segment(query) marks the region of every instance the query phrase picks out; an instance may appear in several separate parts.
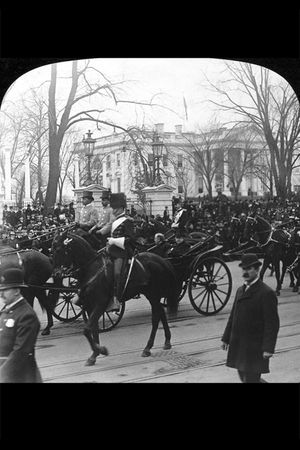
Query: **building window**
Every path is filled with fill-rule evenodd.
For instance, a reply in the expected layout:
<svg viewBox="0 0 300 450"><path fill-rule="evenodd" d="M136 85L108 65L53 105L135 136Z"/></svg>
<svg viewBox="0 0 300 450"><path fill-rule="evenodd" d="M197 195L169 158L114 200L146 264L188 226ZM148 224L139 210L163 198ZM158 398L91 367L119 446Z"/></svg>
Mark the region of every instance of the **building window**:
<svg viewBox="0 0 300 450"><path fill-rule="evenodd" d="M167 166L168 164L167 156L165 153L163 156L162 162L163 160L163 166Z"/></svg>
<svg viewBox="0 0 300 450"><path fill-rule="evenodd" d="M183 166L183 157L182 155L178 155L177 164L177 166L178 168Z"/></svg>
<svg viewBox="0 0 300 450"><path fill-rule="evenodd" d="M118 193L121 192L121 179L119 176L117 179L117 191Z"/></svg>
<svg viewBox="0 0 300 450"><path fill-rule="evenodd" d="M178 193L181 194L183 193L183 186L182 185L178 185Z"/></svg>
<svg viewBox="0 0 300 450"><path fill-rule="evenodd" d="M117 167L120 167L120 156L119 152L116 156L117 162Z"/></svg>

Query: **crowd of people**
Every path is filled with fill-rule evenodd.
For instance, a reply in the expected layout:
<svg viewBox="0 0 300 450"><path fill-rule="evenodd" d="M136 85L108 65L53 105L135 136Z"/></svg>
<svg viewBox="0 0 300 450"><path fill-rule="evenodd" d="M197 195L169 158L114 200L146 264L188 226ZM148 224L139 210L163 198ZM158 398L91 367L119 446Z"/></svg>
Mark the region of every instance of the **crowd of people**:
<svg viewBox="0 0 300 450"><path fill-rule="evenodd" d="M195 233L217 234L227 250L233 248L236 244L232 231L232 223L234 219L244 221L248 215L259 214L275 226L287 223L292 219L300 219L300 202L298 198L293 198L289 200L281 201L276 197L270 200L256 199L231 200L219 192L214 199L203 198L198 200L184 200L173 197L171 210L166 206L162 214L150 215L143 213L137 212L133 205L125 211L127 216L133 220L135 236L144 238L147 244L153 244L156 233L166 234L171 227L175 217L180 210L185 214L184 227L180 227L180 231L186 234ZM58 227L75 223L75 215L74 202L67 204L58 203L49 211L45 212L44 205L29 205L25 208L4 205L2 216L2 225L0 231L0 237L6 243L25 240L29 241ZM98 211L100 222L107 223L109 218L103 216L108 214L109 201L104 200L102 211ZM106 229L103 234L97 227L97 219L92 229L97 235L106 234Z"/></svg>

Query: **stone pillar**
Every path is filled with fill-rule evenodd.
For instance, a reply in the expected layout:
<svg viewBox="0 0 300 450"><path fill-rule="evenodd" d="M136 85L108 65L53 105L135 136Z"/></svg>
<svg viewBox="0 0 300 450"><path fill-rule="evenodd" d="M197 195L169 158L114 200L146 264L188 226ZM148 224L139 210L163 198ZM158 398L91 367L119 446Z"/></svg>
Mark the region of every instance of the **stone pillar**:
<svg viewBox="0 0 300 450"><path fill-rule="evenodd" d="M11 163L10 150L11 149L7 148L5 150L5 202L6 204L10 204L11 202Z"/></svg>
<svg viewBox="0 0 300 450"><path fill-rule="evenodd" d="M27 206L28 203L31 203L30 186L30 158L27 154L24 165L25 171L25 195L24 202Z"/></svg>

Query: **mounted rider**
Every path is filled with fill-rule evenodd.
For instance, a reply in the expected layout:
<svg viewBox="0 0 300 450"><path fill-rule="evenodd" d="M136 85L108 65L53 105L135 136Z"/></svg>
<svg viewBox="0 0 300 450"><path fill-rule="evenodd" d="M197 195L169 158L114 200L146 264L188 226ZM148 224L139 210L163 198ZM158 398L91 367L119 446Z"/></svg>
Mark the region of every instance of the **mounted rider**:
<svg viewBox="0 0 300 450"><path fill-rule="evenodd" d="M177 209L174 215L172 225L171 223L171 227L175 232L178 228L180 230L184 230L185 228L185 226L188 220L188 213L187 209L183 208L180 204L178 204Z"/></svg>
<svg viewBox="0 0 300 450"><path fill-rule="evenodd" d="M75 216L75 222L78 227L77 234L83 237L93 246L96 245L95 238L88 233L91 228L97 224L99 218L99 214L97 209L94 204L94 199L92 191L84 191L82 195L82 202L84 206L81 209Z"/></svg>
<svg viewBox="0 0 300 450"><path fill-rule="evenodd" d="M134 226L133 219L130 217L125 215L126 205L126 198L124 193L118 193L116 194L111 194L110 199L110 203L115 219L112 223L111 228L111 237L108 238L107 243L107 250L114 263L114 279L113 300L113 304L109 310L119 309L122 295L124 272L126 268L128 259L133 258L135 243Z"/></svg>
<svg viewBox="0 0 300 450"><path fill-rule="evenodd" d="M95 233L97 238L101 239L101 240L109 236L111 232L111 227L113 222L115 218L113 214L113 211L110 205L110 201L111 191L107 190L102 192L102 209L100 212L98 222L89 230L89 234Z"/></svg>
<svg viewBox="0 0 300 450"><path fill-rule="evenodd" d="M80 228L85 231L89 231L93 226L97 224L99 218L99 214L97 209L94 204L94 199L92 191L84 191L82 195L82 201L83 205L84 205L76 216L75 220L79 227Z"/></svg>

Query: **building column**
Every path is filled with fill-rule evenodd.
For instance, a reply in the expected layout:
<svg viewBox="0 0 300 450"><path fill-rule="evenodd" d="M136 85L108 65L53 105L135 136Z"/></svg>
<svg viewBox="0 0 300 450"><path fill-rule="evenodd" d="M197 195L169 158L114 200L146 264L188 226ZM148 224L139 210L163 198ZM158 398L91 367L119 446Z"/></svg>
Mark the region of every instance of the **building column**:
<svg viewBox="0 0 300 450"><path fill-rule="evenodd" d="M75 176L74 183L75 181L75 189L79 188L80 187L80 183L79 166L79 156L77 155L74 160Z"/></svg>
<svg viewBox="0 0 300 450"><path fill-rule="evenodd" d="M106 167L106 161L104 157L102 164L102 185L107 188L107 184Z"/></svg>
<svg viewBox="0 0 300 450"><path fill-rule="evenodd" d="M11 149L7 148L5 150L5 202L6 204L10 204L11 202L11 159L10 150Z"/></svg>
<svg viewBox="0 0 300 450"><path fill-rule="evenodd" d="M229 184L230 186L230 181L228 176L229 174L228 157L227 155L227 159L226 161L224 157L224 171L223 169L224 177L224 189L223 191L224 195L230 196L231 194ZM227 186L228 184L228 188Z"/></svg>
<svg viewBox="0 0 300 450"><path fill-rule="evenodd" d="M30 158L27 154L24 165L25 171L25 192L24 203L26 204L31 203L30 186Z"/></svg>

